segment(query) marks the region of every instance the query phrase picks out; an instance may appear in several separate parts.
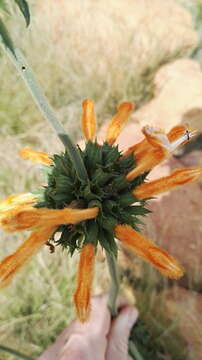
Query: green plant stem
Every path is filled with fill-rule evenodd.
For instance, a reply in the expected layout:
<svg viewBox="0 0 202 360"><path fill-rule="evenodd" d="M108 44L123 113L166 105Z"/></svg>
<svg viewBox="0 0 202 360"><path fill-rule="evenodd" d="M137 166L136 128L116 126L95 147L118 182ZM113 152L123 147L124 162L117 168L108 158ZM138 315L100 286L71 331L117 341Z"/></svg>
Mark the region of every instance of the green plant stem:
<svg viewBox="0 0 202 360"><path fill-rule="evenodd" d="M133 358L135 360L144 360L144 359L141 355L137 349L136 345L135 344L131 339L129 342L129 353Z"/></svg>
<svg viewBox="0 0 202 360"><path fill-rule="evenodd" d="M69 136L63 133L64 134L58 134L59 137L63 143L67 150L69 150L69 152L68 152L75 167L76 170L77 168L77 174L81 181L82 180L87 181L88 179L88 175L82 159L79 153L79 151L72 142Z"/></svg>
<svg viewBox="0 0 202 360"><path fill-rule="evenodd" d="M116 257L112 254L106 251L106 255L108 267L111 279L111 286L109 294L108 304L112 317L113 317L117 316L118 312L117 311L117 298L119 291L120 285L118 268L117 267ZM133 341L129 341L128 349L129 355L130 353L134 360L144 360L143 358L137 349L136 345Z"/></svg>
<svg viewBox="0 0 202 360"><path fill-rule="evenodd" d="M82 180L87 181L88 177L84 164L78 149L72 142L68 135L65 132L64 128L58 120L55 113L48 100L42 91L38 83L32 70L28 64L25 58L19 49L15 49L14 53L7 47L2 45L3 49L7 54L18 71L28 88L35 102L42 114L53 128L64 145L68 152L71 159L73 163L78 176Z"/></svg>
<svg viewBox="0 0 202 360"><path fill-rule="evenodd" d="M111 278L111 288L109 294L108 307L109 305L109 307L113 318L114 317L117 315L117 307L116 302L120 286L119 275L118 269L117 266L116 257L112 254L106 251L106 255L108 267Z"/></svg>
<svg viewBox="0 0 202 360"><path fill-rule="evenodd" d="M2 351L12 354L21 359L28 360L32 360L34 359L21 353L13 349L6 347L2 345L0 345L0 352L2 349Z"/></svg>

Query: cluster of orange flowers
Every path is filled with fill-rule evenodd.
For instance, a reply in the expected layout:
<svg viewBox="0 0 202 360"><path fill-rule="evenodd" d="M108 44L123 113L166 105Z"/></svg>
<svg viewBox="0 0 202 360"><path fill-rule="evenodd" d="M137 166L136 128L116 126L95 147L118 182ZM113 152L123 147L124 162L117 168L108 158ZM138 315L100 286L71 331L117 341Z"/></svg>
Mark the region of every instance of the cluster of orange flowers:
<svg viewBox="0 0 202 360"><path fill-rule="evenodd" d="M11 255L0 262L0 287L6 286L15 274L50 238L58 226L62 224L73 224L98 217L99 207L95 206L87 209L79 209L67 207L63 209L40 208L34 207L38 200L32 193L25 193L17 195L12 195L0 202L0 223L5 231L12 232L35 228L27 240ZM145 139L136 144L123 153L123 157L134 154L136 165L125 177L129 182L138 176L148 171L171 155L179 145L185 144L195 134L183 125L173 127L168 134L161 130L146 126L142 129ZM182 276L184 272L182 266L171 256L148 239L142 234L126 224L117 224L114 229L115 237L130 248L132 252L155 266L163 275L176 279ZM74 300L79 320L85 321L89 314L95 255L95 247L92 243L88 243L80 250L80 260L77 279L77 288L74 295ZM135 188L132 192L136 199L140 200L152 197L162 192L170 190L184 184L196 181L202 176L202 167L176 170L169 176L158 179L154 181L145 182ZM114 144L129 116L133 110L133 103L124 101L118 108L117 112L108 127L105 141L110 145ZM84 100L83 107L82 125L84 135L87 141L95 141L96 124L93 101L89 100ZM46 153L34 151L26 147L20 153L23 158L53 167L52 159Z"/></svg>

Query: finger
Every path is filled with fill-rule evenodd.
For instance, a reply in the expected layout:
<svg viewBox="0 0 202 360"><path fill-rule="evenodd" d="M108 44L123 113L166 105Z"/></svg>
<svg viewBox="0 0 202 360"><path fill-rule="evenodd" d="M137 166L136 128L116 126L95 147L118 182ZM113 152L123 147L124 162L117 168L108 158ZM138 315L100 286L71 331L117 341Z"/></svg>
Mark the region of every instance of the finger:
<svg viewBox="0 0 202 360"><path fill-rule="evenodd" d="M94 360L94 354L89 344L83 336L75 334L73 334L70 338L68 342L59 351L57 359L64 360ZM101 358L99 359L98 357L98 360L102 360Z"/></svg>
<svg viewBox="0 0 202 360"><path fill-rule="evenodd" d="M91 310L91 314L88 322L84 324L84 325L83 329L87 330L88 329L92 329L93 327L93 336L95 336L95 334L100 334L107 335L110 329L111 321L111 315L108 306L108 302L109 294L105 293L98 296L94 296L92 299ZM127 300L126 297L122 296L118 296L117 301L117 307L119 312L122 308L123 308L129 305Z"/></svg>
<svg viewBox="0 0 202 360"><path fill-rule="evenodd" d="M78 359L87 360L94 360L96 355L96 360L103 360L107 345L107 335L109 331L111 323L111 316L107 306L108 298L108 294L104 294L97 296L93 297L91 303L91 311L89 319L86 323L80 323L79 321L75 321L69 328L69 338L66 344L63 348L63 356L60 360L80 360Z"/></svg>
<svg viewBox="0 0 202 360"><path fill-rule="evenodd" d="M129 306L126 306L126 307L122 309L117 317L113 322L109 335L109 340L107 348L106 356L106 360L116 359L117 360L128 360L128 339L132 328L137 319L138 314L137 310L133 307Z"/></svg>
<svg viewBox="0 0 202 360"><path fill-rule="evenodd" d="M107 305L108 299L108 294L104 294L97 296L93 297L91 303L91 311L89 319L86 323L82 323L78 321L73 321L68 328L64 331L50 350L55 354L58 350L58 357L51 358L52 354L50 353L50 357L46 359L44 357L38 360L50 360L58 358L61 360L80 360L78 359L87 360L94 360L96 355L96 360L103 360L107 345L107 335L108 335L111 323L111 316ZM122 299L121 304L124 303Z"/></svg>
<svg viewBox="0 0 202 360"><path fill-rule="evenodd" d="M107 305L108 301L108 295L106 294L101 294L101 295L93 297L92 299L91 308L91 313L89 321L86 325L87 327L92 329L92 328L97 332L95 333L100 333L105 332L105 334L107 334L110 328L111 316Z"/></svg>
<svg viewBox="0 0 202 360"><path fill-rule="evenodd" d="M65 343L67 336L67 330L69 329L65 329L59 336L56 341L45 350L37 360L53 360L58 359L58 355L60 351L60 350L65 344Z"/></svg>

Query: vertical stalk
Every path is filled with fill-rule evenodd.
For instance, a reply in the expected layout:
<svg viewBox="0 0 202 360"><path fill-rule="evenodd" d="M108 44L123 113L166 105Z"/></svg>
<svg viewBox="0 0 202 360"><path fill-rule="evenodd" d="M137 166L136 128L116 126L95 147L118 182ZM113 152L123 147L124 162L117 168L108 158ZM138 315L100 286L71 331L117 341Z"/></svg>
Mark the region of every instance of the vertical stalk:
<svg viewBox="0 0 202 360"><path fill-rule="evenodd" d="M109 294L108 306L109 306L112 316L113 317L115 317L117 314L117 307L116 302L120 286L119 275L116 261L116 257L112 254L106 251L106 255L109 272L109 273L111 277L111 288Z"/></svg>
<svg viewBox="0 0 202 360"><path fill-rule="evenodd" d="M28 64L25 58L19 49L15 49L14 53L7 47L2 45L3 49L7 54L18 71L28 88L32 96L32 97L42 114L53 128L64 145L67 150L70 157L72 161L78 176L82 180L87 181L88 178L87 173L80 154L76 146L72 142L68 135L65 132L64 128L58 120L55 113L48 100L42 91L38 83L32 70Z"/></svg>
<svg viewBox="0 0 202 360"><path fill-rule="evenodd" d="M117 310L117 304L116 304L120 286L119 275L117 266L116 257L112 254L106 251L106 255L108 267L111 278L111 288L109 294L108 304L112 317L116 317L118 313ZM135 344L132 340L130 340L128 346L128 352L132 357L133 359L140 360L144 360L140 353L139 352Z"/></svg>

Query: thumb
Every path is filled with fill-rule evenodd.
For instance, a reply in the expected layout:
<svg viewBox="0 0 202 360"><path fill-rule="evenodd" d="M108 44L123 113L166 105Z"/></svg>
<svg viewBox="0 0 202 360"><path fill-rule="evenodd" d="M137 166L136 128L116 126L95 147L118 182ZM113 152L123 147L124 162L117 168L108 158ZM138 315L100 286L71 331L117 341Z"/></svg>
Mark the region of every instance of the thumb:
<svg viewBox="0 0 202 360"><path fill-rule="evenodd" d="M110 360L114 359L119 360L127 360L129 359L128 350L128 339L132 328L137 319L138 315L138 314L137 310L133 307L129 306L125 306L119 313L117 317L113 321L108 338L109 339L108 344L106 355L106 360Z"/></svg>

